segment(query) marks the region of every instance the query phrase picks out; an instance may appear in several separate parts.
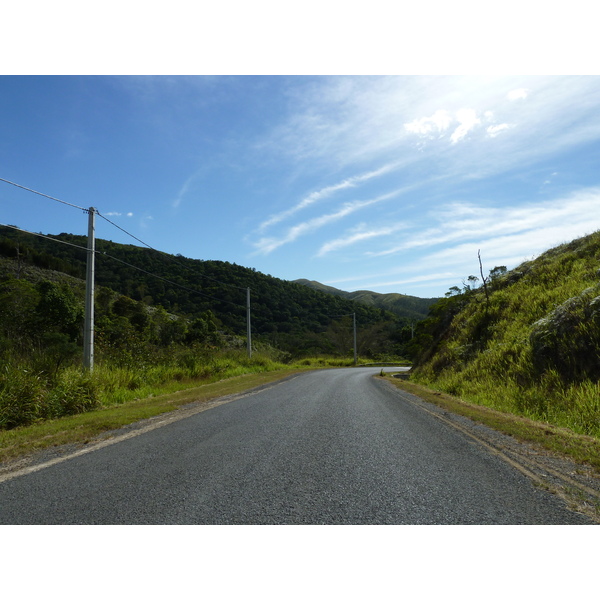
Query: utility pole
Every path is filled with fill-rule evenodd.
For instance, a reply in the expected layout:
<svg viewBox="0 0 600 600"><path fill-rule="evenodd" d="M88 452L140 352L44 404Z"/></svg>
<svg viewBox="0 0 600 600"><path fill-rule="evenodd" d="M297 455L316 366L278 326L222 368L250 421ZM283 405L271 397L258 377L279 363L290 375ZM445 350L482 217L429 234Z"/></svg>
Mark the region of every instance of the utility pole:
<svg viewBox="0 0 600 600"><path fill-rule="evenodd" d="M91 372L93 370L94 356L94 290L95 268L95 219L96 209L91 206L88 211L88 239L86 279L85 318L84 329L84 345L83 364L85 369Z"/></svg>
<svg viewBox="0 0 600 600"><path fill-rule="evenodd" d="M247 288L247 348L248 358L251 358L252 354L251 335L251 320L250 297L250 288Z"/></svg>
<svg viewBox="0 0 600 600"><path fill-rule="evenodd" d="M357 366L357 338L356 319L356 315L357 314L353 313L353 327L354 349L354 366Z"/></svg>

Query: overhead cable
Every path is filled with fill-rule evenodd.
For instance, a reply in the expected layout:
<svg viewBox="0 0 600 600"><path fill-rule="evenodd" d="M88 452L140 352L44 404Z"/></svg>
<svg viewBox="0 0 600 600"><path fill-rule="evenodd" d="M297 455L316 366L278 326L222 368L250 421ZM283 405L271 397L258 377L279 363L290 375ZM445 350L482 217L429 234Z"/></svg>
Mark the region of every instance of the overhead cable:
<svg viewBox="0 0 600 600"><path fill-rule="evenodd" d="M88 251L88 248L58 239L40 233L36 233L26 230L20 228L12 225L6 225L0 223L0 226L2 226L16 230L25 233L44 238L52 241L70 246L86 251Z"/></svg>
<svg viewBox="0 0 600 600"><path fill-rule="evenodd" d="M183 289L193 293L196 293L219 302L225 302L239 307L243 307L245 306L232 301L218 298L204 293L192 288L187 287L160 276L124 261L102 251L95 250L95 253L105 256L120 263L144 273L148 275L166 282L172 285Z"/></svg>
<svg viewBox="0 0 600 600"><path fill-rule="evenodd" d="M225 299L221 299L204 293L192 288L187 287L145 270L108 254L106 252L95 250L94 253L102 255L153 277L164 281L170 284L188 291L199 294L216 301L232 304L239 307L243 307L245 306ZM36 233L14 226L0 223L0 226L2 226L49 240L55 242L70 246L87 252L88 248L48 236L40 233Z"/></svg>
<svg viewBox="0 0 600 600"><path fill-rule="evenodd" d="M80 206L70 203L37 191L26 187L5 179L1 178L0 177L0 181L4 182L33 193L50 199L63 204L76 208L85 212L89 212L89 209L84 208Z"/></svg>
<svg viewBox="0 0 600 600"><path fill-rule="evenodd" d="M197 272L179 261L171 255L165 252L156 249L118 225L97 211L96 214L115 227L124 233L150 249L165 255L168 258L179 265L191 271L196 275L213 281L217 283L237 289L245 290L247 288L227 283Z"/></svg>
<svg viewBox="0 0 600 600"><path fill-rule="evenodd" d="M19 188L33 193L71 207L76 208L84 212L89 213L90 209L85 208L65 201L32 189L0 177L0 181L4 182ZM96 209L96 214L115 227L145 246L154 251L162 253L179 264L183 264L170 255L154 248L121 227L103 215ZM223 282L212 277L195 272L195 274L223 285L238 289L244 290L246 288ZM190 269L185 264L184 267Z"/></svg>
<svg viewBox="0 0 600 600"><path fill-rule="evenodd" d="M246 290L247 288L224 282L203 274L198 273L186 265L176 260L176 258L169 254L158 250L154 248L142 240L138 238L103 215L96 209L96 214L115 227L138 242L152 250L165 255L171 260L193 272L197 276L205 278L220 284L226 286L241 290ZM21 185L3 178L0 178L1 181L30 192L74 208L81 210L87 213L95 209L88 209L65 201ZM11 228L35 235L77 247L87 250L88 249L53 238L50 238L41 234L37 234L14 227ZM148 274L156 277L160 277L151 273L145 272ZM174 282L170 282L177 286ZM208 295L204 294L208 297L212 297ZM114 260L119 260L113 257ZM128 265L134 268L133 265Z"/></svg>

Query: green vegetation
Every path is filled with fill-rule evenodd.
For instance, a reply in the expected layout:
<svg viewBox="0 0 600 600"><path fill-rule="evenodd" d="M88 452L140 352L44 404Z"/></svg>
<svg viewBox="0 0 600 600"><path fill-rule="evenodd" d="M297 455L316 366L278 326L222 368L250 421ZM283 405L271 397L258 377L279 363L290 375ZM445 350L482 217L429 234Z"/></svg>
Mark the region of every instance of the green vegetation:
<svg viewBox="0 0 600 600"><path fill-rule="evenodd" d="M148 418L172 411L192 402L203 402L229 395L243 392L250 388L271 383L297 372L294 368L274 371L238 376L199 386L198 382L170 384L161 388L157 393L119 404L110 405L89 412L43 421L37 421L33 424L0 431L0 463L51 447L65 444L88 443L99 435ZM178 387L183 388L175 392L168 390Z"/></svg>
<svg viewBox="0 0 600 600"><path fill-rule="evenodd" d="M576 433L600 437L600 231L553 249L511 271L496 266L478 286L478 277L470 276L462 289L456 287L431 307L429 317L418 324L411 349L414 360L412 380L479 405L568 428Z"/></svg>
<svg viewBox="0 0 600 600"><path fill-rule="evenodd" d="M184 316L184 321L172 319L172 328L184 329L184 322L209 319L217 324L219 330L231 336L246 336L246 289L251 288L252 331L257 340L288 353L293 358L314 355L339 355L341 350L334 329L349 326L338 316L355 313L359 329L359 353L374 358L381 354L402 355L403 345L410 337L409 321L400 318L393 312L326 293L260 273L253 269L221 261L194 260L145 248L97 239L96 282L100 286L147 307L160 307L164 315ZM0 281L8 277L17 279L37 270L38 277L62 278L64 273L71 275L81 285L85 276L86 251L0 226L0 256L10 260L0 264ZM67 234L50 237L82 247L86 247L86 237ZM136 308L139 314L138 323L132 322L133 329L143 327L142 309ZM167 335L177 336L177 330Z"/></svg>
<svg viewBox="0 0 600 600"><path fill-rule="evenodd" d="M91 374L81 369L85 286L84 277L86 251L0 226L0 430L10 430L130 403L141 399L241 375L278 371L298 364L299 369L353 365L353 330L351 313L356 313L358 351L362 361L399 361L410 332L394 314L258 273L254 270L216 261L195 261L147 249L98 240L95 305L95 365ZM252 289L253 356L248 359L246 348L246 286ZM85 248L84 237L62 234L56 238Z"/></svg>
<svg viewBox="0 0 600 600"><path fill-rule="evenodd" d="M263 352L257 352L250 359L243 350L200 351L171 348L170 353L162 353L155 364L145 363L138 365L119 365L114 362L101 363L90 373L85 372L78 366L71 365L52 372L32 369L24 360L5 360L0 373L0 429L9 429L19 426L26 426L41 420L53 419L125 403L139 399L189 388L241 375L280 370L286 367Z"/></svg>

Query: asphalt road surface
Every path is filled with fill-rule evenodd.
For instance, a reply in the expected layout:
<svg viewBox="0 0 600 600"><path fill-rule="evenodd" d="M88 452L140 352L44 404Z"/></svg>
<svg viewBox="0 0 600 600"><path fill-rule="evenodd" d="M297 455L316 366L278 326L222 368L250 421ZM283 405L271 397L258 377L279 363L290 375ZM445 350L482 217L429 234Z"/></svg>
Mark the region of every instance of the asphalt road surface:
<svg viewBox="0 0 600 600"><path fill-rule="evenodd" d="M588 518L568 510L561 499L533 485L527 477L464 435L406 401L391 386L372 377L380 368L322 370L306 373L181 420L33 472L0 482L0 524L589 524Z"/></svg>

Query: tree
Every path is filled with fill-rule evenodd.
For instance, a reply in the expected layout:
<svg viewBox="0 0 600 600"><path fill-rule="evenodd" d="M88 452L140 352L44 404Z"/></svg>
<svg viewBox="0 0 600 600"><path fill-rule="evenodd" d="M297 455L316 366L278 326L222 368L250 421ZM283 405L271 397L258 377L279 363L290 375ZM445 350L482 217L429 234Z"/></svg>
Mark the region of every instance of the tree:
<svg viewBox="0 0 600 600"><path fill-rule="evenodd" d="M54 332L66 334L72 340L76 340L80 335L84 314L83 302L77 300L71 288L65 285L61 286L47 280L43 280L36 285L40 295L40 299L36 308L38 322L41 328L41 332Z"/></svg>
<svg viewBox="0 0 600 600"><path fill-rule="evenodd" d="M11 279L0 284L0 337L4 337L9 347L16 347L22 349L30 345L32 337L36 330L34 320L35 308L40 300L40 294L33 284L23 280Z"/></svg>
<svg viewBox="0 0 600 600"><path fill-rule="evenodd" d="M353 325L351 317L343 317L341 320L333 321L327 331L327 336L335 348L338 354L345 355L352 351L353 347Z"/></svg>

